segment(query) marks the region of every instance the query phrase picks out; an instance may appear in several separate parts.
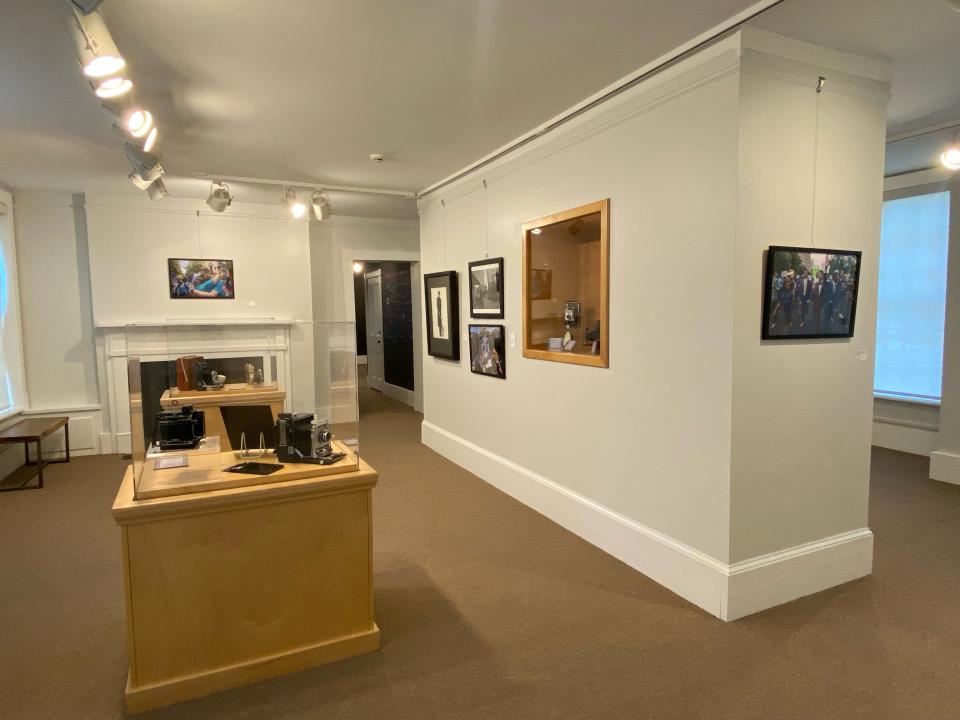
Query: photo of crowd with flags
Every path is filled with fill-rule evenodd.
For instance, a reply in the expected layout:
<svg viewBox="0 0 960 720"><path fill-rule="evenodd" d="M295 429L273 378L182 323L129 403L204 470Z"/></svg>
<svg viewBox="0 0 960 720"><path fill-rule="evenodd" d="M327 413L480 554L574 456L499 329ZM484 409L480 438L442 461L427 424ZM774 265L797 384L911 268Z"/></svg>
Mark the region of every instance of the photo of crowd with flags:
<svg viewBox="0 0 960 720"><path fill-rule="evenodd" d="M858 253L829 253L777 248L772 248L769 261L772 265L769 281L766 319L768 336L838 335L849 336L856 303L856 292Z"/></svg>

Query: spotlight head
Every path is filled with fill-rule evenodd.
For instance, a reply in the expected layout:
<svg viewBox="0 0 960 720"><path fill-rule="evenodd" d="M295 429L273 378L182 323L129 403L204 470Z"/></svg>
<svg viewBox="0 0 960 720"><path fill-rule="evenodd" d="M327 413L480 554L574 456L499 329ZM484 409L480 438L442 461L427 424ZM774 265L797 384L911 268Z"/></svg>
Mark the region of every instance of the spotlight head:
<svg viewBox="0 0 960 720"><path fill-rule="evenodd" d="M332 213L332 206L326 194L322 191L314 191L311 195L310 199L312 212L315 219L321 221L327 219Z"/></svg>
<svg viewBox="0 0 960 720"><path fill-rule="evenodd" d="M219 182L211 183L211 191L205 203L215 212L224 212L225 209L232 204L233 197L227 185Z"/></svg>
<svg viewBox="0 0 960 720"><path fill-rule="evenodd" d="M952 170L960 170L960 146L956 145L953 145L946 149L940 156L940 163L946 168Z"/></svg>
<svg viewBox="0 0 960 720"><path fill-rule="evenodd" d="M101 78L116 75L125 66L125 62L111 36L99 11L92 11L82 15L75 7L67 18L68 29L73 39L77 58L86 76L94 78Z"/></svg>
<svg viewBox="0 0 960 720"><path fill-rule="evenodd" d="M132 171L128 177L139 189L146 189L163 175L164 171L157 157L128 142L124 146L124 153L131 165Z"/></svg>
<svg viewBox="0 0 960 720"><path fill-rule="evenodd" d="M134 108L124 117L124 126L129 134L135 138L142 138L148 135L154 123L152 113L141 108Z"/></svg>
<svg viewBox="0 0 960 720"><path fill-rule="evenodd" d="M125 95L132 89L133 85L132 81L120 75L104 79L95 85L95 92L96 96L102 99L107 99L116 98Z"/></svg>
<svg viewBox="0 0 960 720"><path fill-rule="evenodd" d="M307 208L305 204L298 199L296 192L293 188L287 187L284 191L282 204L291 214L295 218L300 219L306 214Z"/></svg>
<svg viewBox="0 0 960 720"><path fill-rule="evenodd" d="M148 196L152 201L165 198L169 195L162 178L158 178L146 188Z"/></svg>

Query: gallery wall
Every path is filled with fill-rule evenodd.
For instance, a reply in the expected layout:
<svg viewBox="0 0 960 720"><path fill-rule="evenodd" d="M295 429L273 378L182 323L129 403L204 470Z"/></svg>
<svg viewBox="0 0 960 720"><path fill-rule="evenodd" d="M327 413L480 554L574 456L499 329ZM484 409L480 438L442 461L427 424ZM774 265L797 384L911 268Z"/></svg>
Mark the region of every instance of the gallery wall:
<svg viewBox="0 0 960 720"><path fill-rule="evenodd" d="M202 201L170 198L154 203L144 196L86 196L94 320L98 327L136 322L212 319L224 320L257 318L283 321L312 320L310 284L310 253L307 221L294 219L280 206L234 204L227 213L212 213ZM221 258L234 260L236 300L226 301L170 300L166 270L167 258Z"/></svg>
<svg viewBox="0 0 960 720"><path fill-rule="evenodd" d="M564 493L574 493L583 504L619 515L709 556L726 560L728 552L728 524L732 287L738 111L737 50L728 42L612 101L502 165L435 195L421 205L422 272L459 271L461 332L466 333L469 313L467 262L504 256L507 379L503 381L469 373L469 344L462 340L460 364L427 357L424 366L424 441L440 449L433 436L453 437L457 447L475 446ZM602 369L521 358L521 227L522 222L610 197L610 368Z"/></svg>
<svg viewBox="0 0 960 720"><path fill-rule="evenodd" d="M423 272L459 271L461 325L468 323L467 262L488 256L505 258L507 379L501 382L468 372L468 343L462 340L460 364L427 357L424 368L425 402L423 442L722 618L736 617L869 572L873 545L866 521L871 419L873 319L881 192L886 65L751 31L722 41L504 158L420 202ZM521 358L521 225L524 221L610 197L610 366L608 370ZM810 245L864 249L863 294L855 339L851 341L761 342L762 261L768 244ZM815 88L821 72L836 80L817 117ZM777 422L787 407L789 438L776 433ZM807 544L845 533L842 542L824 542L812 556ZM816 194L819 214L811 233L811 200ZM814 174L814 137L823 155ZM810 454L823 465L811 479ZM757 78L744 76L742 64L750 64Z"/></svg>
<svg viewBox="0 0 960 720"><path fill-rule="evenodd" d="M734 321L733 432L730 559L737 562L867 527L873 400L875 328L887 88L882 79L885 68L853 77L848 61L835 68L812 64L820 58L829 63L830 56L802 43L777 42L776 52L788 53L793 61L773 60L764 34L755 43L747 30L750 47L743 54L740 95L740 131ZM756 279L760 277L765 248L771 244L862 251L855 335L853 339L757 342L761 320ZM827 77L822 92L816 92L819 75Z"/></svg>

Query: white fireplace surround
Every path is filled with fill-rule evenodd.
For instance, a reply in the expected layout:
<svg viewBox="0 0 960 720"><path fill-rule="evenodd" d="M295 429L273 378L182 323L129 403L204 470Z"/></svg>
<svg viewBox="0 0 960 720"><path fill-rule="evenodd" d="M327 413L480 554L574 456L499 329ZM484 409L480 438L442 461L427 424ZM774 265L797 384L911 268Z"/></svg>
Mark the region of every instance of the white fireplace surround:
<svg viewBox="0 0 960 720"><path fill-rule="evenodd" d="M105 362L105 382L110 419L110 441L115 452L131 453L129 388L127 370L129 358L138 358L143 362L174 360L181 355L198 354L208 358L240 357L264 353L265 381L278 383L280 388L286 390L285 410L291 409L291 389L293 385L291 350L291 331L294 321L259 320L203 323L193 320L100 327L98 341L102 342ZM272 377L270 355L276 358L276 378Z"/></svg>

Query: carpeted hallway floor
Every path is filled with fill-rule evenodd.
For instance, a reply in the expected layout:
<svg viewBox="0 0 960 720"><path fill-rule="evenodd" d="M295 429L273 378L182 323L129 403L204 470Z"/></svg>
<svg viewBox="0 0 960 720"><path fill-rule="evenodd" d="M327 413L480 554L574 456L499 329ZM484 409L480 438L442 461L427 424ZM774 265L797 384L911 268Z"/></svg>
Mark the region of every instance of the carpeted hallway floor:
<svg viewBox="0 0 960 720"><path fill-rule="evenodd" d="M384 646L376 653L147 714L143 718L284 720L291 719L517 718L808 719L952 718L960 715L960 488L927 481L925 458L875 450L870 523L875 532L877 553L874 576L729 624L720 622L423 447L419 442L420 416L390 400L365 391L362 454L382 473L375 497L376 608ZM0 494L0 717L11 720L88 720L123 717L121 698L126 674L119 534L108 512L125 464L115 456L82 458L49 468L46 490Z"/></svg>

